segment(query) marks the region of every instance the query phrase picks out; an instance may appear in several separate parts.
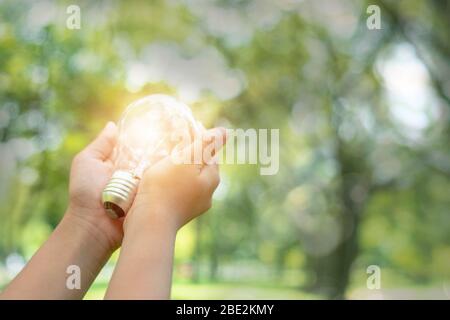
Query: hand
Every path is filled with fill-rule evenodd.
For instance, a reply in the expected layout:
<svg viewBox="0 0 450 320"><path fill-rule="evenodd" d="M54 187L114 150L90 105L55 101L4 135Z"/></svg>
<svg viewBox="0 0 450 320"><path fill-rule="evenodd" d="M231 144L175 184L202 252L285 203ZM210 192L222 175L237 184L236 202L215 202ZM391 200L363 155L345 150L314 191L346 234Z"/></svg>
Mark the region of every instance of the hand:
<svg viewBox="0 0 450 320"><path fill-rule="evenodd" d="M114 123L109 122L95 140L83 150L75 156L71 168L69 190L69 208L67 214L71 218L85 228L112 252L120 246L123 236L122 224L124 219L114 220L108 217L104 210L101 197L102 191L110 178L113 170L113 164L110 157L117 140L117 128Z"/></svg>
<svg viewBox="0 0 450 320"><path fill-rule="evenodd" d="M113 252L121 243L123 236L122 221L113 220L109 218L103 208L101 198L102 190L110 177L112 170L110 156L116 142L117 127L112 123L108 124L94 141L74 158L71 170L69 192L69 203L67 212L49 238L33 256L22 271L12 281L2 294L2 298L9 299L81 299ZM80 290L69 290L66 285L67 277L66 269L71 265L79 266L83 274L80 280Z"/></svg>
<svg viewBox="0 0 450 320"><path fill-rule="evenodd" d="M132 206L125 219L124 226L125 234L129 225L134 224L138 229L141 224L152 223L167 226L176 231L189 221L211 208L211 198L220 181L218 165L209 158L206 164L175 164L172 157L168 156L151 167L147 169L139 185L136 197ZM203 154L206 149L205 140L209 143L210 156L214 156L224 144L226 139L226 130L221 128L216 128L207 131L191 145L182 150L182 157L191 159L191 154Z"/></svg>

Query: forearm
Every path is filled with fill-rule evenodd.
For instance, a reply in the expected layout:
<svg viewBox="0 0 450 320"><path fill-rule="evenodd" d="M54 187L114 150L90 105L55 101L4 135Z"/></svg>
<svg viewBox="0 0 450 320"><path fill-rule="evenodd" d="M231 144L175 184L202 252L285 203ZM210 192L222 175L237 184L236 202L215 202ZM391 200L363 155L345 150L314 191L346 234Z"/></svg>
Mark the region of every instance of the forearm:
<svg viewBox="0 0 450 320"><path fill-rule="evenodd" d="M100 234L96 234L95 228L84 221L71 214L66 214L50 237L36 253L25 267L10 284L0 296L4 299L81 299L84 295L103 266L110 257L112 250L105 246ZM72 274L67 272L69 266L79 267L80 273L80 289L67 285L68 279Z"/></svg>
<svg viewBox="0 0 450 320"><path fill-rule="evenodd" d="M119 259L112 277L106 294L105 299L170 299L170 293L173 263L174 247L176 235L176 229L167 221L160 219L143 218L139 220L137 219L130 223L127 227L123 241Z"/></svg>

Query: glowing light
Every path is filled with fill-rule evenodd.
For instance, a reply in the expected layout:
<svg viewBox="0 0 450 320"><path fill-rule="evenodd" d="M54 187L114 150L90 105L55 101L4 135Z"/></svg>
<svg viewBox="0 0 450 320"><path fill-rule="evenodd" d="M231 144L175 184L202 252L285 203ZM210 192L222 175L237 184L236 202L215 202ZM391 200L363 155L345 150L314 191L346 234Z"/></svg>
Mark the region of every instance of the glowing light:
<svg viewBox="0 0 450 320"><path fill-rule="evenodd" d="M199 132L198 126L188 106L169 96L158 94L148 96L133 103L126 109L119 123L119 135L114 157L115 172L103 193L103 202L108 214L115 218L123 216L131 205L140 179L147 168L169 154L175 146L184 142L183 137L188 136L192 137Z"/></svg>

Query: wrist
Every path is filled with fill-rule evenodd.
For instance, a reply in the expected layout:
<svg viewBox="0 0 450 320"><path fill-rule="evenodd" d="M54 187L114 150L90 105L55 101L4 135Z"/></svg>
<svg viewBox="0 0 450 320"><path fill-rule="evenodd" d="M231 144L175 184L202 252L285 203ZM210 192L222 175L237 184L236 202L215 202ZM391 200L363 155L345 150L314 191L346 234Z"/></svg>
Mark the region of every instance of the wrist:
<svg viewBox="0 0 450 320"><path fill-rule="evenodd" d="M108 228L104 226L104 222L96 212L90 209L82 208L74 208L70 204L61 222L64 225L68 225L72 228L83 238L88 242L99 248L97 249L104 252L107 254L112 254L119 246L121 244L108 234L110 233L104 230Z"/></svg>
<svg viewBox="0 0 450 320"><path fill-rule="evenodd" d="M167 207L159 208L155 206L133 205L126 217L124 223L124 234L134 234L141 233L145 234L157 231L165 232L166 234L175 236L179 228L175 212Z"/></svg>

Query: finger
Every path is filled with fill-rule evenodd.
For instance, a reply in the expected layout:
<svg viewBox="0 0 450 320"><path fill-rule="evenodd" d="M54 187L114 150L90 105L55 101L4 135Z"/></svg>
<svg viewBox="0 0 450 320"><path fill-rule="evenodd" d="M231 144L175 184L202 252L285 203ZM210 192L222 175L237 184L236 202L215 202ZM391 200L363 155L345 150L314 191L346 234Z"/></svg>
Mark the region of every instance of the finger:
<svg viewBox="0 0 450 320"><path fill-rule="evenodd" d="M197 140L202 138L206 130L202 123L196 120L192 127L190 127L188 136L185 135L185 131L182 137L181 142L177 143L171 151L171 155L174 156L173 161L176 164L192 164L192 154L193 149L198 149L198 144L193 147L193 145ZM179 132L177 136L179 138Z"/></svg>
<svg viewBox="0 0 450 320"><path fill-rule="evenodd" d="M212 129L212 132L215 137L215 142L214 147L215 145L214 154L217 154L224 145L226 144L227 140L227 131L225 128L221 127L217 127L217 128Z"/></svg>
<svg viewBox="0 0 450 320"><path fill-rule="evenodd" d="M214 128L209 130L205 133L205 137L203 139L203 162L207 164L212 164L217 163L217 155L226 142L227 135L226 134L226 129L220 127L218 128Z"/></svg>
<svg viewBox="0 0 450 320"><path fill-rule="evenodd" d="M91 154L96 158L102 160L106 160L111 154L116 144L117 140L117 126L112 122L108 122L104 128L96 138L96 139L89 144L86 148L85 151Z"/></svg>
<svg viewBox="0 0 450 320"><path fill-rule="evenodd" d="M203 124L204 123L202 123L199 121L195 122L197 123L197 127L199 131L200 134L204 134L207 130Z"/></svg>
<svg viewBox="0 0 450 320"><path fill-rule="evenodd" d="M179 151L173 152L174 158L176 164L202 164L202 154L203 144L202 135L198 135L194 138L194 142L187 146L183 148Z"/></svg>
<svg viewBox="0 0 450 320"><path fill-rule="evenodd" d="M201 122L197 121L197 126L198 130L195 132L194 139L193 143L189 146L186 147L184 151L186 159L191 161L190 162L186 162L186 164L191 164L202 165L203 163L203 153L202 153L204 145L204 141L203 139L205 136L207 131L203 124Z"/></svg>
<svg viewBox="0 0 450 320"><path fill-rule="evenodd" d="M211 164L216 162L215 156L218 152L223 146L226 142L226 130L223 128L214 128L209 130L205 130L202 134L197 136L192 144L184 148L177 156L180 156L183 164Z"/></svg>

